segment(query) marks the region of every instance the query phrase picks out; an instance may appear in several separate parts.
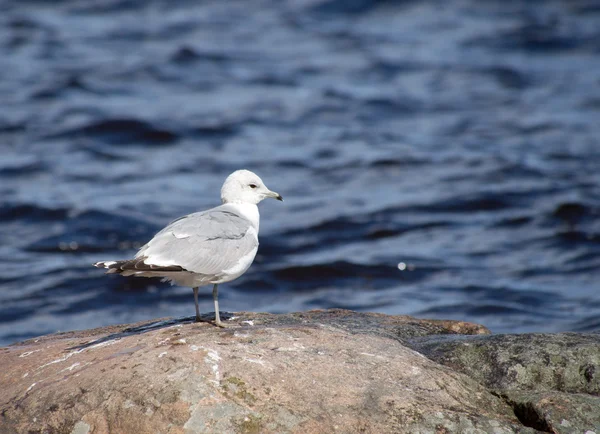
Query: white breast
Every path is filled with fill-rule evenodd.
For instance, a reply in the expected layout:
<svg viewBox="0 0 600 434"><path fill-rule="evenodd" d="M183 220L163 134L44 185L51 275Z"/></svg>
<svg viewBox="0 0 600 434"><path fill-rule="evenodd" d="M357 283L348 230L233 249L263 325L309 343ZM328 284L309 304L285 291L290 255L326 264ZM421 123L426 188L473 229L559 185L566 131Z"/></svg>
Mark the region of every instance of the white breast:
<svg viewBox="0 0 600 434"><path fill-rule="evenodd" d="M256 255L258 248L258 239L256 230L250 226L246 236L251 236L256 238L257 240L256 248L251 251L239 259L239 261L232 267L223 271L223 275L218 282L212 282L217 283L227 282L235 279L245 273L252 263Z"/></svg>
<svg viewBox="0 0 600 434"><path fill-rule="evenodd" d="M258 236L260 220L260 216L259 211L257 205L248 203L231 203L227 205L232 207L235 211L237 213L248 220L254 228L256 232L256 236Z"/></svg>

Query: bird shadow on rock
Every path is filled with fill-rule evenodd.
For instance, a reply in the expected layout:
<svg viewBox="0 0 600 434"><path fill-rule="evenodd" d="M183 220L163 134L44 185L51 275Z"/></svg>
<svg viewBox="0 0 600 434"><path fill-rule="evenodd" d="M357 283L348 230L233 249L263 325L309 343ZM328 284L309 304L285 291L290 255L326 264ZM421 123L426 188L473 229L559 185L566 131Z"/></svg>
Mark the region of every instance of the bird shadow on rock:
<svg viewBox="0 0 600 434"><path fill-rule="evenodd" d="M107 342L124 338L130 336L143 334L151 331L169 327L180 324L195 323L195 316L187 316L185 317L162 319L146 321L132 327L120 328L120 326L107 327L109 333L101 338L67 348L69 350L77 351L100 345ZM215 312L209 313L201 314L202 321L211 325L215 318ZM220 312L221 319L227 320L234 317L234 314L229 312ZM109 332L115 329L116 327L117 331ZM96 328L95 332L99 331Z"/></svg>

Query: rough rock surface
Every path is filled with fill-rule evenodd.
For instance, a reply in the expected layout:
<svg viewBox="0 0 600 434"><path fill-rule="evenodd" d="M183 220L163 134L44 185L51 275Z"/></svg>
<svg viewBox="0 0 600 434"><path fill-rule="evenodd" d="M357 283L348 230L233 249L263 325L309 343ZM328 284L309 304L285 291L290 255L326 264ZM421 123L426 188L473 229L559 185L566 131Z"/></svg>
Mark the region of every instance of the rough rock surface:
<svg viewBox="0 0 600 434"><path fill-rule="evenodd" d="M530 420L529 425L534 427L543 432L562 434L584 433L591 434L600 432L600 397L583 394L571 394L556 392L520 392L512 391L502 395L504 399L511 405L522 420Z"/></svg>
<svg viewBox="0 0 600 434"><path fill-rule="evenodd" d="M409 346L435 361L467 375L486 387L508 403L522 422L543 432L560 433L600 433L600 333L560 333L556 334L532 334L485 336L436 336L413 339Z"/></svg>
<svg viewBox="0 0 600 434"><path fill-rule="evenodd" d="M175 320L50 335L0 349L0 433L328 433L534 433L534 429L522 425L507 400L490 393L482 384L450 368L434 362L404 345L412 339L434 334L466 333L487 333L484 327L459 322L418 320L411 318L333 310L284 315L242 313L232 320L230 329L219 329L205 323Z"/></svg>

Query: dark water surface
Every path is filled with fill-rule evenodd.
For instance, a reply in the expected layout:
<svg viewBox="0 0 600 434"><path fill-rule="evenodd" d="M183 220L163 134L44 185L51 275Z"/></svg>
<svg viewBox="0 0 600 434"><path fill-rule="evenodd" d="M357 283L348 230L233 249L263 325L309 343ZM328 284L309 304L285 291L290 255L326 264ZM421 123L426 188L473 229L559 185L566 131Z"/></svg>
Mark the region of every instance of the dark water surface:
<svg viewBox="0 0 600 434"><path fill-rule="evenodd" d="M219 189L226 175L239 167L254 170L287 201L262 203L261 246L255 263L241 279L221 287L222 309L282 312L331 307L481 322L496 332L599 330L600 326L600 3L596 1L379 1L357 0L239 1L109 0L3 1L0 9L0 345L46 333L161 317L193 314L193 291L152 280L107 276L90 265L97 260L126 258L172 218L219 204ZM212 311L210 288L204 288L201 309Z"/></svg>

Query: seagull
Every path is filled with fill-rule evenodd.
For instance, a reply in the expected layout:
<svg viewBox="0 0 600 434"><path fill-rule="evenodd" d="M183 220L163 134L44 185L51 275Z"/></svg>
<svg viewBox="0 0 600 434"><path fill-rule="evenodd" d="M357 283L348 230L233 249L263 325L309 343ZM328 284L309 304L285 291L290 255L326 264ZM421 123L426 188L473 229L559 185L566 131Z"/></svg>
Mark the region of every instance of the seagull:
<svg viewBox="0 0 600 434"><path fill-rule="evenodd" d="M260 216L257 204L268 197L283 201L282 195L268 189L259 176L248 170L237 170L227 177L221 189L222 205L208 210L194 213L176 219L154 236L148 243L141 247L133 259L112 261L103 261L92 264L96 267L107 269L106 274L120 274L124 276L149 277L162 277L164 281L193 288L197 323L201 321L198 303L198 293L199 287L212 284L216 326L225 327L220 319L218 299L218 285L236 279L246 272L252 263L258 250L258 237Z"/></svg>

